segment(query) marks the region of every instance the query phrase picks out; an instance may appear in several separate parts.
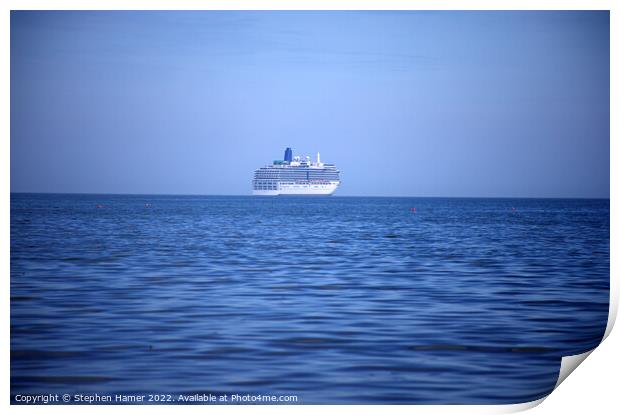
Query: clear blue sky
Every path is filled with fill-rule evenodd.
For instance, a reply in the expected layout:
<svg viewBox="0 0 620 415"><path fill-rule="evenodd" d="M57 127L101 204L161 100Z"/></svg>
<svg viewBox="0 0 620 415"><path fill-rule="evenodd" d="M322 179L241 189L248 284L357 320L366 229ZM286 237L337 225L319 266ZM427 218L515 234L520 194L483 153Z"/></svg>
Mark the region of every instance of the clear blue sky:
<svg viewBox="0 0 620 415"><path fill-rule="evenodd" d="M11 192L161 193L168 194L250 194L253 170L283 156L284 147L291 146L297 155L317 155L341 168L342 182L338 195L577 197L609 197L609 12L70 12L11 12Z"/></svg>

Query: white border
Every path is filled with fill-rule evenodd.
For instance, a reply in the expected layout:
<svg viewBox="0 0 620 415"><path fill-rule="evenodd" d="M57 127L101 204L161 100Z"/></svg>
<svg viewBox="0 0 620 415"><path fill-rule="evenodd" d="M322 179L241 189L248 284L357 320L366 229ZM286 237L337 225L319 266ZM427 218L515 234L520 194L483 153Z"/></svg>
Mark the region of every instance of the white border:
<svg viewBox="0 0 620 415"><path fill-rule="evenodd" d="M53 1L45 0L9 0L4 2L9 10L67 10L71 9L86 10L240 10L394 10L612 10L614 1L608 0L523 0L519 1L509 0L436 0L386 0L382 1L374 0L220 0L180 0L176 1L160 0L141 1L137 0L110 0L106 1L98 0L57 0Z"/></svg>
<svg viewBox="0 0 620 415"><path fill-rule="evenodd" d="M193 413L236 413L242 410L264 414L297 412L309 414L329 409L350 413L373 413L377 412L439 414L481 414L514 412L537 406L542 400L519 405L459 406L321 406L252 406L248 407L230 406L209 407L199 406L168 407L164 406L91 406L87 408L75 406L9 406L10 384L9 380L10 344L9 264L10 224L10 137L9 113L10 107L10 76L9 72L10 50L10 10L148 10L153 9L176 10L271 10L275 9L296 10L492 10L611 10L611 138L610 143L611 199L611 291L610 316L605 337L609 335L617 314L618 300L618 271L612 259L617 258L618 244L615 201L617 191L617 155L618 123L614 116L619 108L618 73L618 29L620 25L618 1L546 0L499 1L495 0L462 1L456 0L420 1L388 0L384 1L368 0L297 0L231 0L203 1L181 0L172 2L164 0L142 1L130 0L88 1L70 0L48 1L41 0L23 1L10 0L3 2L2 27L0 34L0 56L4 56L2 68L1 90L6 92L1 104L0 125L2 133L0 163L3 175L0 181L1 191L2 235L0 243L5 292L0 299L4 313L1 324L4 337L1 348L3 362L2 391L0 401L10 412L21 413L41 412L64 413L81 413L85 411L96 413L122 412L165 413L171 411ZM579 369L580 374L571 377L547 399L547 403L536 408L532 413L581 413L597 408L596 413L612 413L619 407L615 385L619 368L616 350L620 350L616 334L607 339L588 360L592 362Z"/></svg>

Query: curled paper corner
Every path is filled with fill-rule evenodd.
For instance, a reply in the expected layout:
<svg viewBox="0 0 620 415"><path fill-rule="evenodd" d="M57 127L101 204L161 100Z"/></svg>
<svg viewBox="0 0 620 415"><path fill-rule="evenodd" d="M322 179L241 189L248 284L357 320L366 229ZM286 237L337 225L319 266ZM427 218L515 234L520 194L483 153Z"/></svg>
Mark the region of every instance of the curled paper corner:
<svg viewBox="0 0 620 415"><path fill-rule="evenodd" d="M546 398L546 396L536 400L528 402L516 404L506 405L501 406L501 409L495 413L505 413L505 414L521 412L534 408L541 404Z"/></svg>
<svg viewBox="0 0 620 415"><path fill-rule="evenodd" d="M615 289L615 283L610 289L610 301L608 319L606 329L602 341L604 341L609 335L614 327L617 315L618 307L618 297L617 293Z"/></svg>
<svg viewBox="0 0 620 415"><path fill-rule="evenodd" d="M558 378L553 390L555 390L578 366L596 349L592 349L587 352L575 355L567 356L562 357ZM534 408L541 404L550 394L536 400L519 404L507 405L503 407L501 413L511 413L520 412Z"/></svg>
<svg viewBox="0 0 620 415"><path fill-rule="evenodd" d="M561 360L559 375L553 390L558 388L561 383L580 365L584 362L587 358L597 347L580 354L567 356L563 356ZM609 336L615 324L618 306L617 297L612 290L609 309L608 319L605 332L601 341L601 343ZM530 402L532 408L543 402L549 395L536 401Z"/></svg>
<svg viewBox="0 0 620 415"><path fill-rule="evenodd" d="M596 349L596 348L595 348L580 354L562 357L558 379L554 388L555 389ZM607 338L611 332L614 326L616 318L618 305L617 302L617 297L611 295L610 308L606 329L601 342Z"/></svg>
<svg viewBox="0 0 620 415"><path fill-rule="evenodd" d="M596 348L590 350L580 354L562 357L559 375L554 390L590 355ZM612 290L610 297L610 305L606 329L601 342L607 338L611 332L615 324L618 306L617 297Z"/></svg>
<svg viewBox="0 0 620 415"><path fill-rule="evenodd" d="M580 354L562 357L558 379L554 388L555 389L585 360L585 359L596 349L593 349L586 352Z"/></svg>

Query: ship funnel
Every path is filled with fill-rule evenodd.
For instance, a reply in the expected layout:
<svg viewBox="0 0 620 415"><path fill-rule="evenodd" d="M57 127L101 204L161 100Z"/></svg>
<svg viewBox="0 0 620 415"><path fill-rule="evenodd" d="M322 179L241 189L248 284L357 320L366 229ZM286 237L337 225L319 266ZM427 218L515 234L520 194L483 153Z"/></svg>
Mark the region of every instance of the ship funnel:
<svg viewBox="0 0 620 415"><path fill-rule="evenodd" d="M317 152L317 164L321 165L319 164L321 164L320 157L320 152Z"/></svg>
<svg viewBox="0 0 620 415"><path fill-rule="evenodd" d="M284 161L289 162L289 163L292 162L292 149L288 147L287 147L284 154Z"/></svg>

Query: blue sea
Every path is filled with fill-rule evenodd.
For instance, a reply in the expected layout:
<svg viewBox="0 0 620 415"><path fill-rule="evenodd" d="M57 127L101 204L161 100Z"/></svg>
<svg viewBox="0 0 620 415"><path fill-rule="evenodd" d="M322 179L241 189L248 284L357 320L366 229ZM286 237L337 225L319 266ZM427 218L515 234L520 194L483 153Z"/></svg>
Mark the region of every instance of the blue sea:
<svg viewBox="0 0 620 415"><path fill-rule="evenodd" d="M176 399L181 394L236 394L296 396L298 404L502 404L533 401L550 393L557 380L561 357L596 348L606 328L609 300L609 200L326 197L322 198L276 197L11 194L11 397L27 394L161 394Z"/></svg>

